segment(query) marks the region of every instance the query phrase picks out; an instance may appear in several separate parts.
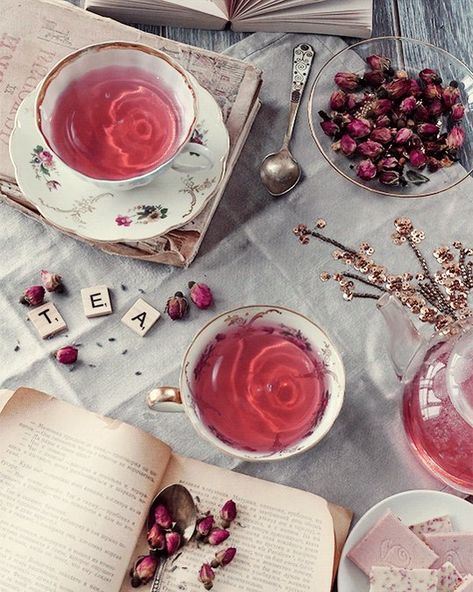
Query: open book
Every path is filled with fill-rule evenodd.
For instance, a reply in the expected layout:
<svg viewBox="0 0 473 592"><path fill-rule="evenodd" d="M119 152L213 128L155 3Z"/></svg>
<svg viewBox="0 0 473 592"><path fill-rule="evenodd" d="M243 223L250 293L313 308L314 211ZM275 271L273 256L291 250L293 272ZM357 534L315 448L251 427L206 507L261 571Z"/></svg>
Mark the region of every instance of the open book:
<svg viewBox="0 0 473 592"><path fill-rule="evenodd" d="M218 508L230 496L238 504L238 524L232 525L229 543L238 549L236 559L224 570L219 570L214 587L215 592L329 592L341 548L349 528L351 513L312 494L249 477L173 454L169 447L149 434L116 420L99 416L33 390L22 388L13 393L0 390L0 592L128 592L132 590L128 575L134 556L147 551L144 526L151 500L165 486L172 483L183 483L198 500L201 509ZM161 592L203 592L197 576L201 564L212 559L217 548L191 543L165 567Z"/></svg>
<svg viewBox="0 0 473 592"><path fill-rule="evenodd" d="M372 0L85 0L84 8L128 22L143 22L157 24L214 29L223 29L229 26L235 31L271 31L321 33L327 34L369 37L372 29Z"/></svg>

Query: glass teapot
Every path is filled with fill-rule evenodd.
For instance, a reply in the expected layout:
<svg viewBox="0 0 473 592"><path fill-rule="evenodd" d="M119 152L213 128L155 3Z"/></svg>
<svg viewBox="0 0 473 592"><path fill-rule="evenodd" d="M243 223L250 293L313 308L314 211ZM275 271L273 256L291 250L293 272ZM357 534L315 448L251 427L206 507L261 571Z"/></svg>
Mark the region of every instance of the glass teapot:
<svg viewBox="0 0 473 592"><path fill-rule="evenodd" d="M428 469L447 484L462 492L473 494L473 323L461 329L456 335L435 335L428 341L421 336L402 305L394 296L386 293L378 300L378 307L386 322L388 330L387 346L394 368L404 387L403 400L403 422L409 440L415 452Z"/></svg>

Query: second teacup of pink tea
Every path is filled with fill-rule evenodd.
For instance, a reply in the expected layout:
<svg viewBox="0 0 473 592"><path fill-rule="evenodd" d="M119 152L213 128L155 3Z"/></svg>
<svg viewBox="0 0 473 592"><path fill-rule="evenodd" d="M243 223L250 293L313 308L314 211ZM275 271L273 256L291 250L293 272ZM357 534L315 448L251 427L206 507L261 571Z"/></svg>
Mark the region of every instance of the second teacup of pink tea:
<svg viewBox="0 0 473 592"><path fill-rule="evenodd" d="M225 452L249 460L271 460L290 456L313 446L329 431L341 408L344 390L344 373L341 359L327 335L316 325L300 314L280 307L262 306L248 306L216 317L196 335L185 356L181 377L181 393L182 401L192 423L199 433Z"/></svg>

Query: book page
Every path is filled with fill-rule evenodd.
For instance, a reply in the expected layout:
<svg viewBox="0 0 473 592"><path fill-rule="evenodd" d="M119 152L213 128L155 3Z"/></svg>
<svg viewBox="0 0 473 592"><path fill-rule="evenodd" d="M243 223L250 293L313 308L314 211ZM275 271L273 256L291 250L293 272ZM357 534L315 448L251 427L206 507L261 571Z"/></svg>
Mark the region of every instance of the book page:
<svg viewBox="0 0 473 592"><path fill-rule="evenodd" d="M212 466L173 454L160 487L179 482L187 487L194 497L200 512L211 511L217 520L220 507L230 498L237 503L238 513L236 521L230 526L231 536L223 543L217 547L193 541L176 556L167 562L160 592L175 592L180 589L189 592L202 592L202 585L197 578L201 563L212 561L215 551L231 546L237 547L237 554L233 562L224 569L216 570L215 588L222 592L330 592L332 581L335 549L334 538L334 524L328 502L312 494ZM339 532L343 531L343 541L346 536L351 517L350 511L337 508L344 516L338 515L338 520L345 525ZM143 535L135 555L147 553L146 539ZM121 592L132 592L127 577Z"/></svg>
<svg viewBox="0 0 473 592"><path fill-rule="evenodd" d="M111 592L118 591L146 517L149 506L170 458L169 448L151 436L116 420L104 418L33 390L19 389L6 403L0 415L0 592Z"/></svg>

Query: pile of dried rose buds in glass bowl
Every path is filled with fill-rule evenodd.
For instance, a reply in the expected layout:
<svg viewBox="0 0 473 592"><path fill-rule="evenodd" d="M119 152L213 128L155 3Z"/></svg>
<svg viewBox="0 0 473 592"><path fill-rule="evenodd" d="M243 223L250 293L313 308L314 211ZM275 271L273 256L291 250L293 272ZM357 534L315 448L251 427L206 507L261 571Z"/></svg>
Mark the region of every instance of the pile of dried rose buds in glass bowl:
<svg viewBox="0 0 473 592"><path fill-rule="evenodd" d="M405 56L414 55L413 49L442 67L445 61L446 79L442 80L442 72L423 66L429 62L422 60L423 68L412 64L398 70L388 57L374 53L368 54L368 49L381 49L381 40L369 40L356 45L361 47L359 64L363 63L356 72L334 69L356 65L355 53L347 49L336 56L323 68L313 87L310 101L311 127L314 138L323 154L336 169L351 181L377 192L405 197L434 194L453 186L468 175L467 163L459 163L463 145L471 133L471 117L464 85L473 81L472 73L458 60L450 56L458 65L455 69L442 55L442 50L412 40L392 39L393 55L399 54L399 43ZM452 74L458 76L458 80L449 78ZM463 68L468 75L463 76Z"/></svg>

